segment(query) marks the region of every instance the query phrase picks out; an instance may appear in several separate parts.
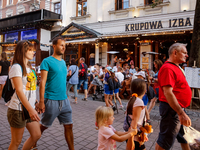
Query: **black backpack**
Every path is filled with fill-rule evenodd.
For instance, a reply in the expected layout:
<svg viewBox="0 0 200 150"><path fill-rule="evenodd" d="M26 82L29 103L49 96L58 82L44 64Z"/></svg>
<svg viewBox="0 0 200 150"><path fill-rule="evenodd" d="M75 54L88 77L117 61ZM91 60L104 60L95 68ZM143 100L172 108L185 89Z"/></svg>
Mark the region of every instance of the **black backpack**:
<svg viewBox="0 0 200 150"><path fill-rule="evenodd" d="M4 99L4 100L6 103L10 101L12 96L13 96L13 95L15 91L15 89L13 89L11 81L9 78L9 77L8 75L5 86L4 87L2 92L2 96Z"/></svg>

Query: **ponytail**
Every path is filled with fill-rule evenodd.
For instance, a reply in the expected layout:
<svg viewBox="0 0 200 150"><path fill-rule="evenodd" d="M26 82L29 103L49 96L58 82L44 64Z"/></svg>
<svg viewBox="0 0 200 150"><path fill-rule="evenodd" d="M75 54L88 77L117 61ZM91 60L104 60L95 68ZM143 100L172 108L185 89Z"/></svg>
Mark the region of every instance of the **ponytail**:
<svg viewBox="0 0 200 150"><path fill-rule="evenodd" d="M135 101L138 96L136 93L133 93L131 98L129 100L127 108L127 114L130 115L128 114L132 115L133 107Z"/></svg>

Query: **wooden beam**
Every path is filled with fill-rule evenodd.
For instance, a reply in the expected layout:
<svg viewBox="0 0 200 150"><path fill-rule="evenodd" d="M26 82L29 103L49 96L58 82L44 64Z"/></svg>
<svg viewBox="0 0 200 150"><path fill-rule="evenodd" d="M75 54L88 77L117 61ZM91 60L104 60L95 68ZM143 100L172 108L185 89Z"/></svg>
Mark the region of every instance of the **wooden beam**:
<svg viewBox="0 0 200 150"><path fill-rule="evenodd" d="M82 49L81 44L78 44L78 67L80 65L79 60L82 56Z"/></svg>
<svg viewBox="0 0 200 150"><path fill-rule="evenodd" d="M155 43L155 52L159 53L157 52L159 52L159 42L157 40ZM155 59L158 59L158 55L157 53L155 56Z"/></svg>
<svg viewBox="0 0 200 150"><path fill-rule="evenodd" d="M86 57L87 63L86 63L89 67L90 63L89 55L90 55L91 44L88 44L87 47L87 56L86 54L87 59Z"/></svg>
<svg viewBox="0 0 200 150"><path fill-rule="evenodd" d="M134 46L135 51L134 49L135 53L134 51L135 57L135 59L134 62L135 60L134 65L136 67L138 67L138 56L137 58L138 53L138 49L137 48L138 44L139 43L135 42L135 48Z"/></svg>

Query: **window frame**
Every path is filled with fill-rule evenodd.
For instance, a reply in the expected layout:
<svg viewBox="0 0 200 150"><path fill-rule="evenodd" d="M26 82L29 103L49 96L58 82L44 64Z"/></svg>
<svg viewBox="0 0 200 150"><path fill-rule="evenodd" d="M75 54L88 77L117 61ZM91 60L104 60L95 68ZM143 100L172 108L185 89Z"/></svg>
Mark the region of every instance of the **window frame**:
<svg viewBox="0 0 200 150"><path fill-rule="evenodd" d="M119 9L119 6L116 5L121 2L119 2L120 0L115 0L115 10L121 10L128 9L126 8L124 8L124 1L126 0L121 0L122 6L122 9ZM130 0L128 0L128 8L130 7Z"/></svg>
<svg viewBox="0 0 200 150"><path fill-rule="evenodd" d="M13 4L13 0L7 0L7 5L12 5ZM11 2L11 3L10 4L10 2Z"/></svg>
<svg viewBox="0 0 200 150"><path fill-rule="evenodd" d="M85 15L84 13L83 15L83 3L88 1L86 0L80 0L82 1L77 0L76 9L76 15L77 17L81 17L80 16L78 16L78 5L81 4L81 16L88 15L87 14L87 10ZM88 6L88 5L87 4L87 6Z"/></svg>
<svg viewBox="0 0 200 150"><path fill-rule="evenodd" d="M55 2L54 4L54 12L58 14L61 14L61 4L60 2ZM55 7L57 5L55 4L60 4L60 7L58 8ZM60 13L58 13L58 10L59 10ZM55 11L56 9L57 11L57 12Z"/></svg>

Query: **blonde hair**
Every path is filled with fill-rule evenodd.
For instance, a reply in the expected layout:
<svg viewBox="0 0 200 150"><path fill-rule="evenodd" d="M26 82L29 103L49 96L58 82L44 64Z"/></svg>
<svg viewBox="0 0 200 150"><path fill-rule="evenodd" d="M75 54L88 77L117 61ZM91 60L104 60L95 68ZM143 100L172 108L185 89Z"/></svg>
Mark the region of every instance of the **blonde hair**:
<svg viewBox="0 0 200 150"><path fill-rule="evenodd" d="M97 129L96 127L97 130L102 126L105 124L109 117L113 115L114 113L112 108L103 106L99 106L96 110L95 115L96 119L96 123Z"/></svg>

